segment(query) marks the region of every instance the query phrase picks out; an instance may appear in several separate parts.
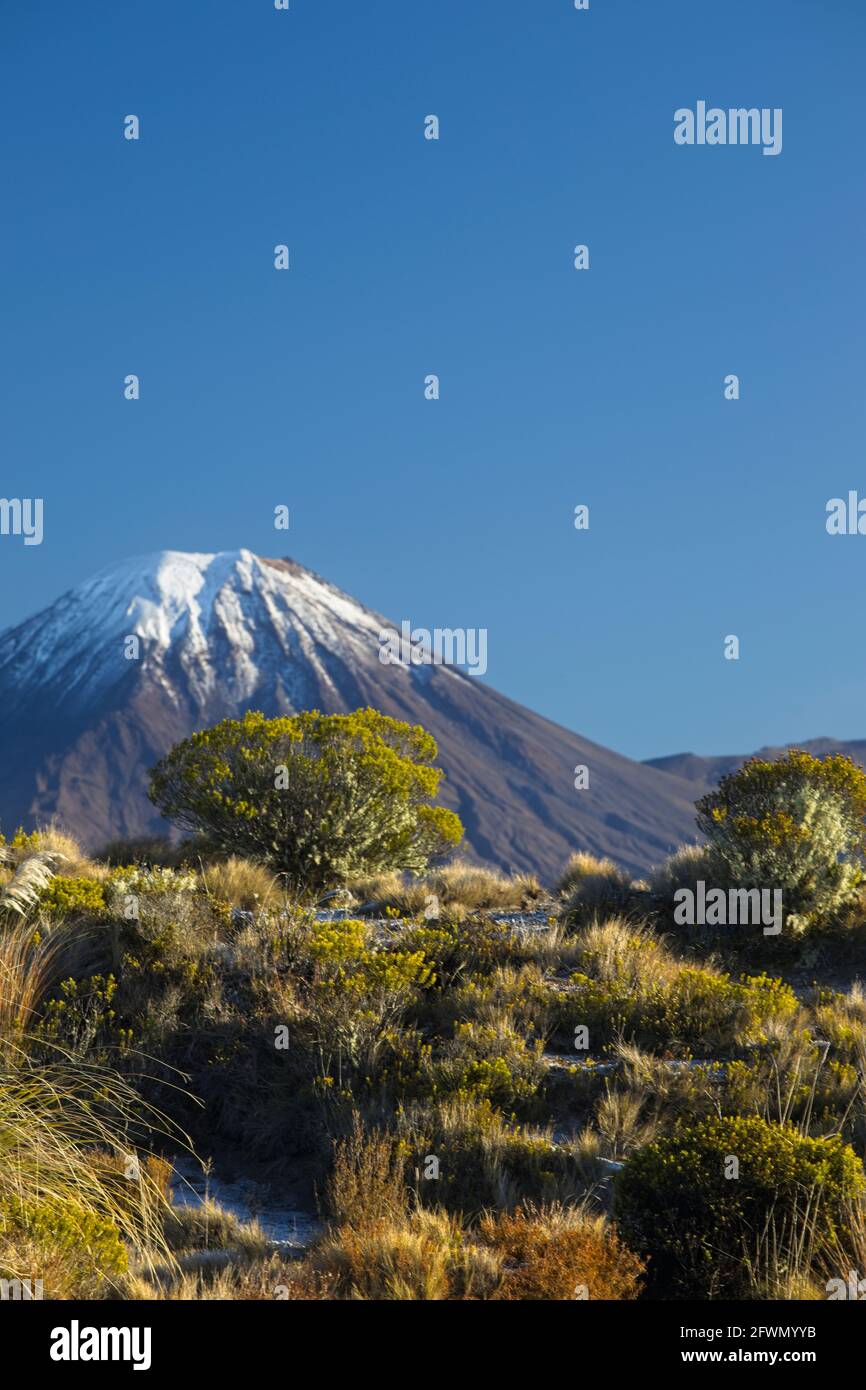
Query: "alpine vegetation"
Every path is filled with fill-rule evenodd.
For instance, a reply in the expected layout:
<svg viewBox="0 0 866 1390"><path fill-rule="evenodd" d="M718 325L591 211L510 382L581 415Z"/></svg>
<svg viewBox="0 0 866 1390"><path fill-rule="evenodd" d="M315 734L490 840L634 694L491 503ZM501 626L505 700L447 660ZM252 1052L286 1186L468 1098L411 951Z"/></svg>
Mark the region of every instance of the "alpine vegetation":
<svg viewBox="0 0 866 1390"><path fill-rule="evenodd" d="M827 1297L866 1250L864 991L842 978L866 942L866 891L861 876L866 775L848 759L797 752L744 764L697 803L706 843L676 851L646 881L577 847L555 886L447 859L462 837L459 818L436 803L444 781L431 734L366 707L349 714L225 719L176 744L151 770L153 799L190 839L116 840L90 857L57 827L17 832L0 844L0 1152L0 1295L52 1299L507 1300ZM134 1319L116 1317L118 1340L103 1348L81 1321L57 1338L57 1356L135 1356ZM240 1153L256 1193L254 1218L222 1174Z"/></svg>
<svg viewBox="0 0 866 1390"><path fill-rule="evenodd" d="M719 876L713 881L726 886L764 889L769 884L784 897L789 928L804 931L811 922L855 897L863 878L863 857L866 846L866 773L850 759L837 754L821 760L802 750L792 750L776 760L752 758L738 772L724 776L716 788L697 802L697 826L707 838L711 862Z"/></svg>

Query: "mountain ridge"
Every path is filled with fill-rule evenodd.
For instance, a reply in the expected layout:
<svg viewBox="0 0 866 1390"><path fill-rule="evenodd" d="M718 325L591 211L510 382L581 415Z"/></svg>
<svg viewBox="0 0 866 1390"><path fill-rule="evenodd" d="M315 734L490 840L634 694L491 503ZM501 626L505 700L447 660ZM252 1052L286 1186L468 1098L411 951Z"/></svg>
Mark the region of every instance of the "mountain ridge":
<svg viewBox="0 0 866 1390"><path fill-rule="evenodd" d="M866 768L866 740L840 740L827 737L821 737L782 745L766 745L752 753L740 755L698 755L691 753L682 753L644 760L646 765L694 786L696 796L702 795L716 785L721 777L736 770L752 757L776 759L792 748L801 749L819 758L837 753L851 758Z"/></svg>

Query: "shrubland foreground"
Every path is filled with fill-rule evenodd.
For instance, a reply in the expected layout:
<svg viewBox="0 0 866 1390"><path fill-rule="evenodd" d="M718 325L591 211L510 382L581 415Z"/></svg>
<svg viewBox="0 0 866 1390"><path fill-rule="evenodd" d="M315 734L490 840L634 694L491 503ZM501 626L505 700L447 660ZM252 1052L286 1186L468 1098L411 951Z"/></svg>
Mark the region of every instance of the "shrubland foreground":
<svg viewBox="0 0 866 1390"><path fill-rule="evenodd" d="M0 851L0 1279L42 1281L45 1298L448 1299L826 1298L850 1270L866 1271L864 1045L866 995L855 975L866 938L866 891L862 877L866 775L846 758L753 760L698 804L703 845L683 848L642 883L579 851L549 892L531 877L508 878L461 862L434 866L460 836L459 821L433 806L438 780L430 737L368 711L349 716L227 722L181 745L154 770L153 799L193 835L183 843L114 844L92 859L57 828L11 835ZM172 1166L195 1155L209 1168L239 1162L320 1218L312 1243L291 1252L207 1198L197 1206L171 1205ZM688 920L698 885L721 904L731 889L781 891L784 915L777 935L758 921Z"/></svg>

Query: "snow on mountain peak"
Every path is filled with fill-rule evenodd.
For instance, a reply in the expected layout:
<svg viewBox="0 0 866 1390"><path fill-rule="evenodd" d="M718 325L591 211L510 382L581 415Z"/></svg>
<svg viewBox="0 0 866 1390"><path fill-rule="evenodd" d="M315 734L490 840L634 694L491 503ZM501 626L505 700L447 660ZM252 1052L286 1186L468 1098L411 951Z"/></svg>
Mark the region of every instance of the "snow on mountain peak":
<svg viewBox="0 0 866 1390"><path fill-rule="evenodd" d="M234 700L249 700L264 681L277 686L290 704L299 681L312 675L329 686L328 659L371 661L376 658L381 618L292 560L265 560L244 549L211 554L167 550L110 565L16 628L0 636L0 670L14 671L22 685L61 683L66 699L76 699L116 682L129 672L129 651L137 652L143 668L170 694L176 682L175 662L183 674L186 691L201 705L222 689Z"/></svg>

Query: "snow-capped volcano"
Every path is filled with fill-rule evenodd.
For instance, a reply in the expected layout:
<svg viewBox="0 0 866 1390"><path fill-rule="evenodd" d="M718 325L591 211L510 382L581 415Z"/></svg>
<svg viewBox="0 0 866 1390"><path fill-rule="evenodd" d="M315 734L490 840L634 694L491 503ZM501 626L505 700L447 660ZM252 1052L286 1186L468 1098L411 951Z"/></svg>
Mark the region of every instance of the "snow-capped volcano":
<svg viewBox="0 0 866 1390"><path fill-rule="evenodd" d="M290 560L262 560L246 550L211 554L164 551L109 567L60 598L51 608L6 634L0 641L0 680L7 672L31 694L36 688L61 686L66 709L96 698L129 675L131 661L139 662L139 674L160 683L170 696L188 697L204 709L217 699L248 703L264 688L283 693L287 709L302 704L311 675L328 686L327 660L331 655L358 662L375 657L382 620L326 582Z"/></svg>
<svg viewBox="0 0 866 1390"><path fill-rule="evenodd" d="M291 559L271 560L241 550L210 555L167 551L111 566L70 591L41 613L0 635L0 829L58 818L90 847L122 835L157 833L165 829L146 797L147 770L175 741L221 718L255 707L270 715L314 707L336 713L367 705L430 729L437 741L445 775L441 800L459 813L466 828L466 850L482 861L553 876L574 847L612 855L633 870L643 870L675 844L695 836L689 785L676 776L630 761L545 721L451 666L383 665L379 658L381 631L394 625ZM589 789L575 791L574 770L578 763L589 767Z"/></svg>

